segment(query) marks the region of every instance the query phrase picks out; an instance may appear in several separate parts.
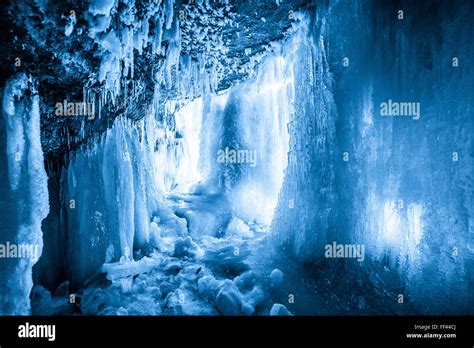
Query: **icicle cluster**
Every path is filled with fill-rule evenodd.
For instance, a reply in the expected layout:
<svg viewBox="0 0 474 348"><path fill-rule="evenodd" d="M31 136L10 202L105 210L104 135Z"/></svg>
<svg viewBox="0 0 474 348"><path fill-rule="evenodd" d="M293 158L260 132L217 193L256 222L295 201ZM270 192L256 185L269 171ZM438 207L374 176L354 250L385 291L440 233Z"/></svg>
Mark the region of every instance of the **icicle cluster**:
<svg viewBox="0 0 474 348"><path fill-rule="evenodd" d="M89 94L88 90L97 82L101 84L102 92L97 95L99 112L103 105L111 101L113 103L129 79L134 79L134 69L135 55L151 54L158 58L153 69L153 79L155 83L155 94L154 99L158 100L163 90L186 99L193 99L202 95L216 92L224 71L222 59L228 51L223 38L224 27L234 25L232 7L228 0L215 2L211 4L207 1L181 5L181 9L177 14L174 0L160 0L148 2L146 7L140 8L134 0L92 0L87 11L84 15L89 24L88 34L97 44L99 50L95 53L102 59L97 72L85 86L85 94ZM182 31L187 32L186 41L182 42ZM187 47L187 51L183 53L182 44Z"/></svg>

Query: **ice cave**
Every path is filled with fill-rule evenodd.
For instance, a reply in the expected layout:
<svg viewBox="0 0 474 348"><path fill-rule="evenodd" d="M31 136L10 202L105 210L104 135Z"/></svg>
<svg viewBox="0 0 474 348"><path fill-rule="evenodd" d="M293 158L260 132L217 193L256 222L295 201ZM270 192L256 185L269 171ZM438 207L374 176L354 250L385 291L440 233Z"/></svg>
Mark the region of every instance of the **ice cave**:
<svg viewBox="0 0 474 348"><path fill-rule="evenodd" d="M84 1L10 0L1 5L0 161L0 315L86 315L241 316L474 314L474 204L473 197L474 143L474 30L474 2L390 0L92 0Z"/></svg>

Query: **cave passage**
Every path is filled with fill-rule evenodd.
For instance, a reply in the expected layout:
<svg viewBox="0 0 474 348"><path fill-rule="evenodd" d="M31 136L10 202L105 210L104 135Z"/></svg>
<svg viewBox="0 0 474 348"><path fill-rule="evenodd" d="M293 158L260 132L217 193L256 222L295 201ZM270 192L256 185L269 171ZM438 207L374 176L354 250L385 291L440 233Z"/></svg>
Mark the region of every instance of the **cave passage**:
<svg viewBox="0 0 474 348"><path fill-rule="evenodd" d="M473 314L473 121L473 39L466 22L474 23L474 2L453 4L449 1L308 1L304 0L204 1L93 0L75 3L21 0L11 1L2 10L5 60L15 64L1 65L0 191L0 315L366 315Z"/></svg>

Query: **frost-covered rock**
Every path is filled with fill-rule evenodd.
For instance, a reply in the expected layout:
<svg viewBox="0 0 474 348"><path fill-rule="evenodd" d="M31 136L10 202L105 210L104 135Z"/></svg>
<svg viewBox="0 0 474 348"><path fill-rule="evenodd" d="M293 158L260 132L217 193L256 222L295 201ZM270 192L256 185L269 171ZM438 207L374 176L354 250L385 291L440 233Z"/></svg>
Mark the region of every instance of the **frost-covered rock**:
<svg viewBox="0 0 474 348"><path fill-rule="evenodd" d="M50 292L45 288L39 285L37 285L32 288L31 295L32 302L34 305L32 309L33 313L41 313L45 315L52 314L52 297Z"/></svg>
<svg viewBox="0 0 474 348"><path fill-rule="evenodd" d="M165 297L170 293L176 289L176 285L169 283L171 282L165 281L159 285L159 289L162 295L163 296Z"/></svg>

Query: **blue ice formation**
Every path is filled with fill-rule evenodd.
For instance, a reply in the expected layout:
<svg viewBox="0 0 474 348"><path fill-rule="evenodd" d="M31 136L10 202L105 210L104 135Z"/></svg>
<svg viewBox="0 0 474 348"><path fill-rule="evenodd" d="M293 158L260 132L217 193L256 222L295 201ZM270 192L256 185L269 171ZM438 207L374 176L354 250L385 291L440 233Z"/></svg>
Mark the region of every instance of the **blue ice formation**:
<svg viewBox="0 0 474 348"><path fill-rule="evenodd" d="M30 313L30 292L33 286L32 273L32 267L39 259L43 246L41 222L48 215L49 209L47 182L47 177L44 166L40 137L40 122L39 99L34 80L24 74L19 73L8 80L3 92L2 109L3 118L0 124L1 139L0 152L0 164L2 180L1 189L2 198L1 203L1 222L0 226L2 266L0 270L0 313L4 315L25 315Z"/></svg>
<svg viewBox="0 0 474 348"><path fill-rule="evenodd" d="M473 54L472 34L459 18L473 18L472 4L404 4L402 18L396 5L373 2L323 2L291 14L295 20L284 39L269 43L262 53L250 56L244 70L251 77L218 92L219 82L225 77L226 67L217 64L216 51L205 49L196 60L181 51L181 27L186 25L174 11L173 0L149 8L145 19L135 18L125 9L118 24L111 22L115 1L91 1L85 17L100 60L95 80L102 85L102 94L92 96L85 86L87 98L99 98L99 108L119 97L122 78L134 79L134 61L148 45L165 59L154 70L154 100L139 121L118 116L109 130L72 152L61 171L55 203L58 225L43 224L45 251L36 269L38 281L31 294L35 314L77 313L59 303L69 290L81 297L80 314L123 315L146 315L451 314L472 314L473 308L473 117L473 67L468 63ZM2 189L2 240L42 245L41 221L48 215L47 181L40 142L39 95L24 93L34 83L24 75L16 75L4 87L1 157L5 180ZM29 314L33 260L9 259L0 272L2 314ZM328 258L324 248L332 244L364 246L364 257L354 261L342 250L341 257ZM221 55L227 51L219 31L208 36L198 28L196 34L203 46L214 39ZM43 276L49 267L62 266L61 286ZM64 29L67 37L74 29L73 21ZM133 2L123 1L124 8L131 9ZM159 30L149 31L150 20ZM176 97L162 99L171 90ZM216 26L232 23L231 17Z"/></svg>

